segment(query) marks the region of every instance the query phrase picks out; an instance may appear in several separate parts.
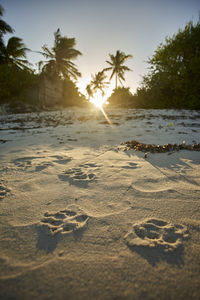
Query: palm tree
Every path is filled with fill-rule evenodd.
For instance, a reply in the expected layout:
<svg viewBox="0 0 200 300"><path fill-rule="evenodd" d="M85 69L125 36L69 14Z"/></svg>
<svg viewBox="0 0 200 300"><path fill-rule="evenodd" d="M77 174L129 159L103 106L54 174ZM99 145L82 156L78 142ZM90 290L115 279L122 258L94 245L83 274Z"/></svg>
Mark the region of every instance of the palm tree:
<svg viewBox="0 0 200 300"><path fill-rule="evenodd" d="M2 48L2 52L1 61L2 62L8 65L12 66L16 66L17 68L30 70L28 67L28 65L30 65L26 58L26 52L29 51L29 50L22 41L22 39L17 37L12 37L8 40L7 45L6 45Z"/></svg>
<svg viewBox="0 0 200 300"><path fill-rule="evenodd" d="M102 94L103 97L105 94L104 89L108 83L109 82L105 82L106 76L104 73L104 70L101 71L94 75L92 75L92 80L90 84L90 85L94 92L97 92L95 91L100 90Z"/></svg>
<svg viewBox="0 0 200 300"><path fill-rule="evenodd" d="M4 10L2 6L0 4L0 35L7 33L13 33L13 31L14 31L10 25L8 25L4 20L3 21L1 17L3 16Z"/></svg>
<svg viewBox="0 0 200 300"><path fill-rule="evenodd" d="M115 88L119 87L118 86L118 79L122 84L122 80L125 81L124 74L125 71L132 71L126 66L124 66L125 61L130 58L132 58L132 55L127 55L119 50L117 50L116 53L116 55L109 54L110 58L110 61L106 61L110 66L110 67L103 69L106 71L112 70L112 75L111 73L110 80L111 80L115 73Z"/></svg>
<svg viewBox="0 0 200 300"><path fill-rule="evenodd" d="M54 40L54 45L50 50L45 44L42 48L44 52L39 52L48 60L44 62L42 61L39 63L41 68L41 65L44 65L42 69L43 73L49 76L50 77L65 78L70 79L72 78L76 80L77 78L81 76L81 74L78 70L76 66L72 61L73 60L77 58L77 56L81 55L81 52L75 49L74 47L76 44L75 38L71 38L63 37L61 35L60 29L58 29L54 34L55 39Z"/></svg>
<svg viewBox="0 0 200 300"><path fill-rule="evenodd" d="M11 26L6 23L1 17L3 16L4 10L2 6L0 4L0 59L2 55L2 51L4 47L3 36L4 34L9 33L13 33L14 30L13 30Z"/></svg>

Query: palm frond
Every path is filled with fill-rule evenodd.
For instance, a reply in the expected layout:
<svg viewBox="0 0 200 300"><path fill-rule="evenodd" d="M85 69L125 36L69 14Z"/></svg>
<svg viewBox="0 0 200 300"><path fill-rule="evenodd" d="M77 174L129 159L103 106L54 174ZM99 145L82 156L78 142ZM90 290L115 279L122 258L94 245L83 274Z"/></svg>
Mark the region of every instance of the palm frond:
<svg viewBox="0 0 200 300"><path fill-rule="evenodd" d="M5 20L0 19L0 33L2 34L9 33L13 33L14 31L11 26L4 21Z"/></svg>
<svg viewBox="0 0 200 300"><path fill-rule="evenodd" d="M54 56L53 52L51 52L48 48L46 44L45 43L42 47L42 48L44 52L40 52L44 57L48 59L49 58L54 58Z"/></svg>
<svg viewBox="0 0 200 300"><path fill-rule="evenodd" d="M54 33L54 45L50 50L45 44L42 48L44 52L40 52L45 58L50 61L45 62L43 68L44 71L50 69L51 73L53 71L59 77L65 78L69 78L71 77L76 80L77 78L81 76L81 74L78 70L76 65L71 61L77 58L77 56L78 56L82 54L81 52L74 48L76 44L75 38L68 38L65 36L61 36L61 34L60 29L56 29L58 30ZM54 61L54 63L51 62Z"/></svg>

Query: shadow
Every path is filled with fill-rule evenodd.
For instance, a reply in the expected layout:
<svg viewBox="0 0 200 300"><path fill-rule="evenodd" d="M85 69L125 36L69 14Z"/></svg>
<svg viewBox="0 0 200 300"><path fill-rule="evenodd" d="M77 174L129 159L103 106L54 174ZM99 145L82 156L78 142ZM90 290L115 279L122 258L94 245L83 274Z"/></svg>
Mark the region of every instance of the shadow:
<svg viewBox="0 0 200 300"><path fill-rule="evenodd" d="M63 164L64 165L71 161L71 158L67 159L62 159L54 160L53 162L60 164Z"/></svg>
<svg viewBox="0 0 200 300"><path fill-rule="evenodd" d="M42 166L36 166L35 168L35 172L39 172L47 168L49 166L43 165L44 166L40 165Z"/></svg>
<svg viewBox="0 0 200 300"><path fill-rule="evenodd" d="M0 201L2 201L10 191L9 189L1 185L0 186Z"/></svg>
<svg viewBox="0 0 200 300"><path fill-rule="evenodd" d="M179 181L181 177L184 181L185 181L191 184L193 184L199 186L199 183L192 179L187 176L184 175L185 170L192 170L192 167L186 162L183 160L188 160L193 163L199 165L200 163L199 152L197 151L193 151L181 150L177 152L161 153L149 153L145 159L145 153L141 151L128 150L128 151L123 152L129 157L136 155L141 158L143 158L150 164L165 176L171 181ZM170 176L164 171L162 169L170 170L174 172L174 176ZM180 170L182 170L181 174Z"/></svg>
<svg viewBox="0 0 200 300"><path fill-rule="evenodd" d="M38 226L37 229L38 238L37 243L36 245L37 249L46 251L46 253L50 253L52 252L56 249L58 241L59 241L59 234L51 235L50 231L47 226Z"/></svg>
<svg viewBox="0 0 200 300"><path fill-rule="evenodd" d="M138 164L136 163L129 163L129 165L127 166L121 166L121 168L126 169L134 169L138 168Z"/></svg>
<svg viewBox="0 0 200 300"><path fill-rule="evenodd" d="M84 232L86 229L87 223L86 226L83 227L78 229L79 230L74 230L72 233L73 237L75 242L81 241L83 236Z"/></svg>
<svg viewBox="0 0 200 300"><path fill-rule="evenodd" d="M145 259L153 266L154 266L161 261L165 261L169 264L174 265L180 268L181 268L184 266L183 255L184 249L183 245L181 245L176 249L172 251L174 252L164 252L163 249L158 247L154 248L138 246L133 246L127 245L130 250L135 252L137 253Z"/></svg>
<svg viewBox="0 0 200 300"><path fill-rule="evenodd" d="M49 228L46 226L42 225L38 227L37 226L37 231L38 237L37 241L36 248L40 250L44 250L47 254L51 253L56 249L57 245L57 244L64 235L60 233L58 233L54 235L51 234ZM86 229L87 228L83 227L73 231L69 234L73 236L75 242L81 241L83 236L84 232Z"/></svg>

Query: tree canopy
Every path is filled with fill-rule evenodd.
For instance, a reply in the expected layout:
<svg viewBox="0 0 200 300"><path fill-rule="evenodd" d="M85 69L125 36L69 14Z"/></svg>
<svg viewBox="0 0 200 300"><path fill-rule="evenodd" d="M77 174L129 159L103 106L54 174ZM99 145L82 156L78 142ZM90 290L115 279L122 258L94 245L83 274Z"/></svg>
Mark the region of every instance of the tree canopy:
<svg viewBox="0 0 200 300"><path fill-rule="evenodd" d="M140 98L141 104L145 107L157 107L166 108L170 107L181 108L200 108L200 31L200 21L193 25L193 21L188 23L183 30L179 30L173 37L167 37L164 43L160 44L156 50L152 58L148 60L150 67L150 71L143 79L141 87L137 90L137 94Z"/></svg>
<svg viewBox="0 0 200 300"><path fill-rule="evenodd" d="M131 107L133 102L133 96L131 92L130 93L130 88L123 87L119 87L115 89L114 90L112 94L108 99L109 104L112 106L127 107Z"/></svg>
<svg viewBox="0 0 200 300"><path fill-rule="evenodd" d="M0 50L4 44L3 39L3 35L7 33L13 33L13 31L14 31L10 25L5 22L2 18L4 11L3 7L0 4ZM0 54L1 56L1 51Z"/></svg>
<svg viewBox="0 0 200 300"><path fill-rule="evenodd" d="M100 90L102 94L103 97L105 94L104 90L108 83L108 82L104 81L106 80L106 76L104 72L104 70L103 70L99 72L94 75L92 75L92 79L90 85L90 89L91 87L92 94L96 92L98 90ZM88 89L89 93L90 92L89 90L89 86Z"/></svg>
<svg viewBox="0 0 200 300"><path fill-rule="evenodd" d="M132 57L132 55L127 55L119 50L117 50L115 55L109 53L110 61L106 61L110 66L110 67L103 69L106 71L112 71L110 78L110 80L112 79L115 74L115 88L119 87L118 86L118 79L122 84L122 81L125 81L124 74L127 71L131 71L128 67L124 65L125 61Z"/></svg>
<svg viewBox="0 0 200 300"><path fill-rule="evenodd" d="M76 79L82 75L78 70L76 65L71 61L75 59L80 55L82 55L80 51L79 51L74 48L76 44L75 38L69 38L65 36L63 38L61 35L60 29L56 29L58 30L54 34L54 45L50 50L45 44L42 48L43 52L40 53L48 60L46 61L40 61L40 65L44 67L42 69L43 73L52 78L57 77L64 79Z"/></svg>
<svg viewBox="0 0 200 300"><path fill-rule="evenodd" d="M28 47L27 49L21 38L16 37L12 37L8 40L7 45L2 45L1 51L2 55L1 56L1 63L4 63L11 66L15 66L22 69L27 68L28 68L28 65L30 65L27 59L26 58L26 52L29 51Z"/></svg>

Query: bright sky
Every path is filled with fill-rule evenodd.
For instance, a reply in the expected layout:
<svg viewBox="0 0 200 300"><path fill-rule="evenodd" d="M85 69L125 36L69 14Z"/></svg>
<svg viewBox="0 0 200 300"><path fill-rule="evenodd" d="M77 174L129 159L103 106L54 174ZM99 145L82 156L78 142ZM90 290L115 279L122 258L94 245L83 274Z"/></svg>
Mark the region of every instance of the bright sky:
<svg viewBox="0 0 200 300"><path fill-rule="evenodd" d="M77 42L76 48L84 54L75 61L82 75L79 85L83 91L84 86L90 81L90 76L100 71L107 66L105 61L109 59L108 53L115 54L117 49L133 55L133 59L127 61L127 65L134 71L125 74L126 81L124 85L130 87L134 93L140 82L142 77L148 70L147 59L152 56L158 45L165 40L165 36L171 36L178 31L179 28L183 28L188 21L192 20L195 22L199 19L200 5L200 1L196 0L0 0L1 5L4 7L5 11L3 19L15 29L15 35L22 38L27 47L36 51L41 51L41 47L44 43L51 47L54 39L53 33L60 27L62 35L69 37L75 37ZM44 58L39 54L32 53L28 55L29 62L36 63Z"/></svg>

